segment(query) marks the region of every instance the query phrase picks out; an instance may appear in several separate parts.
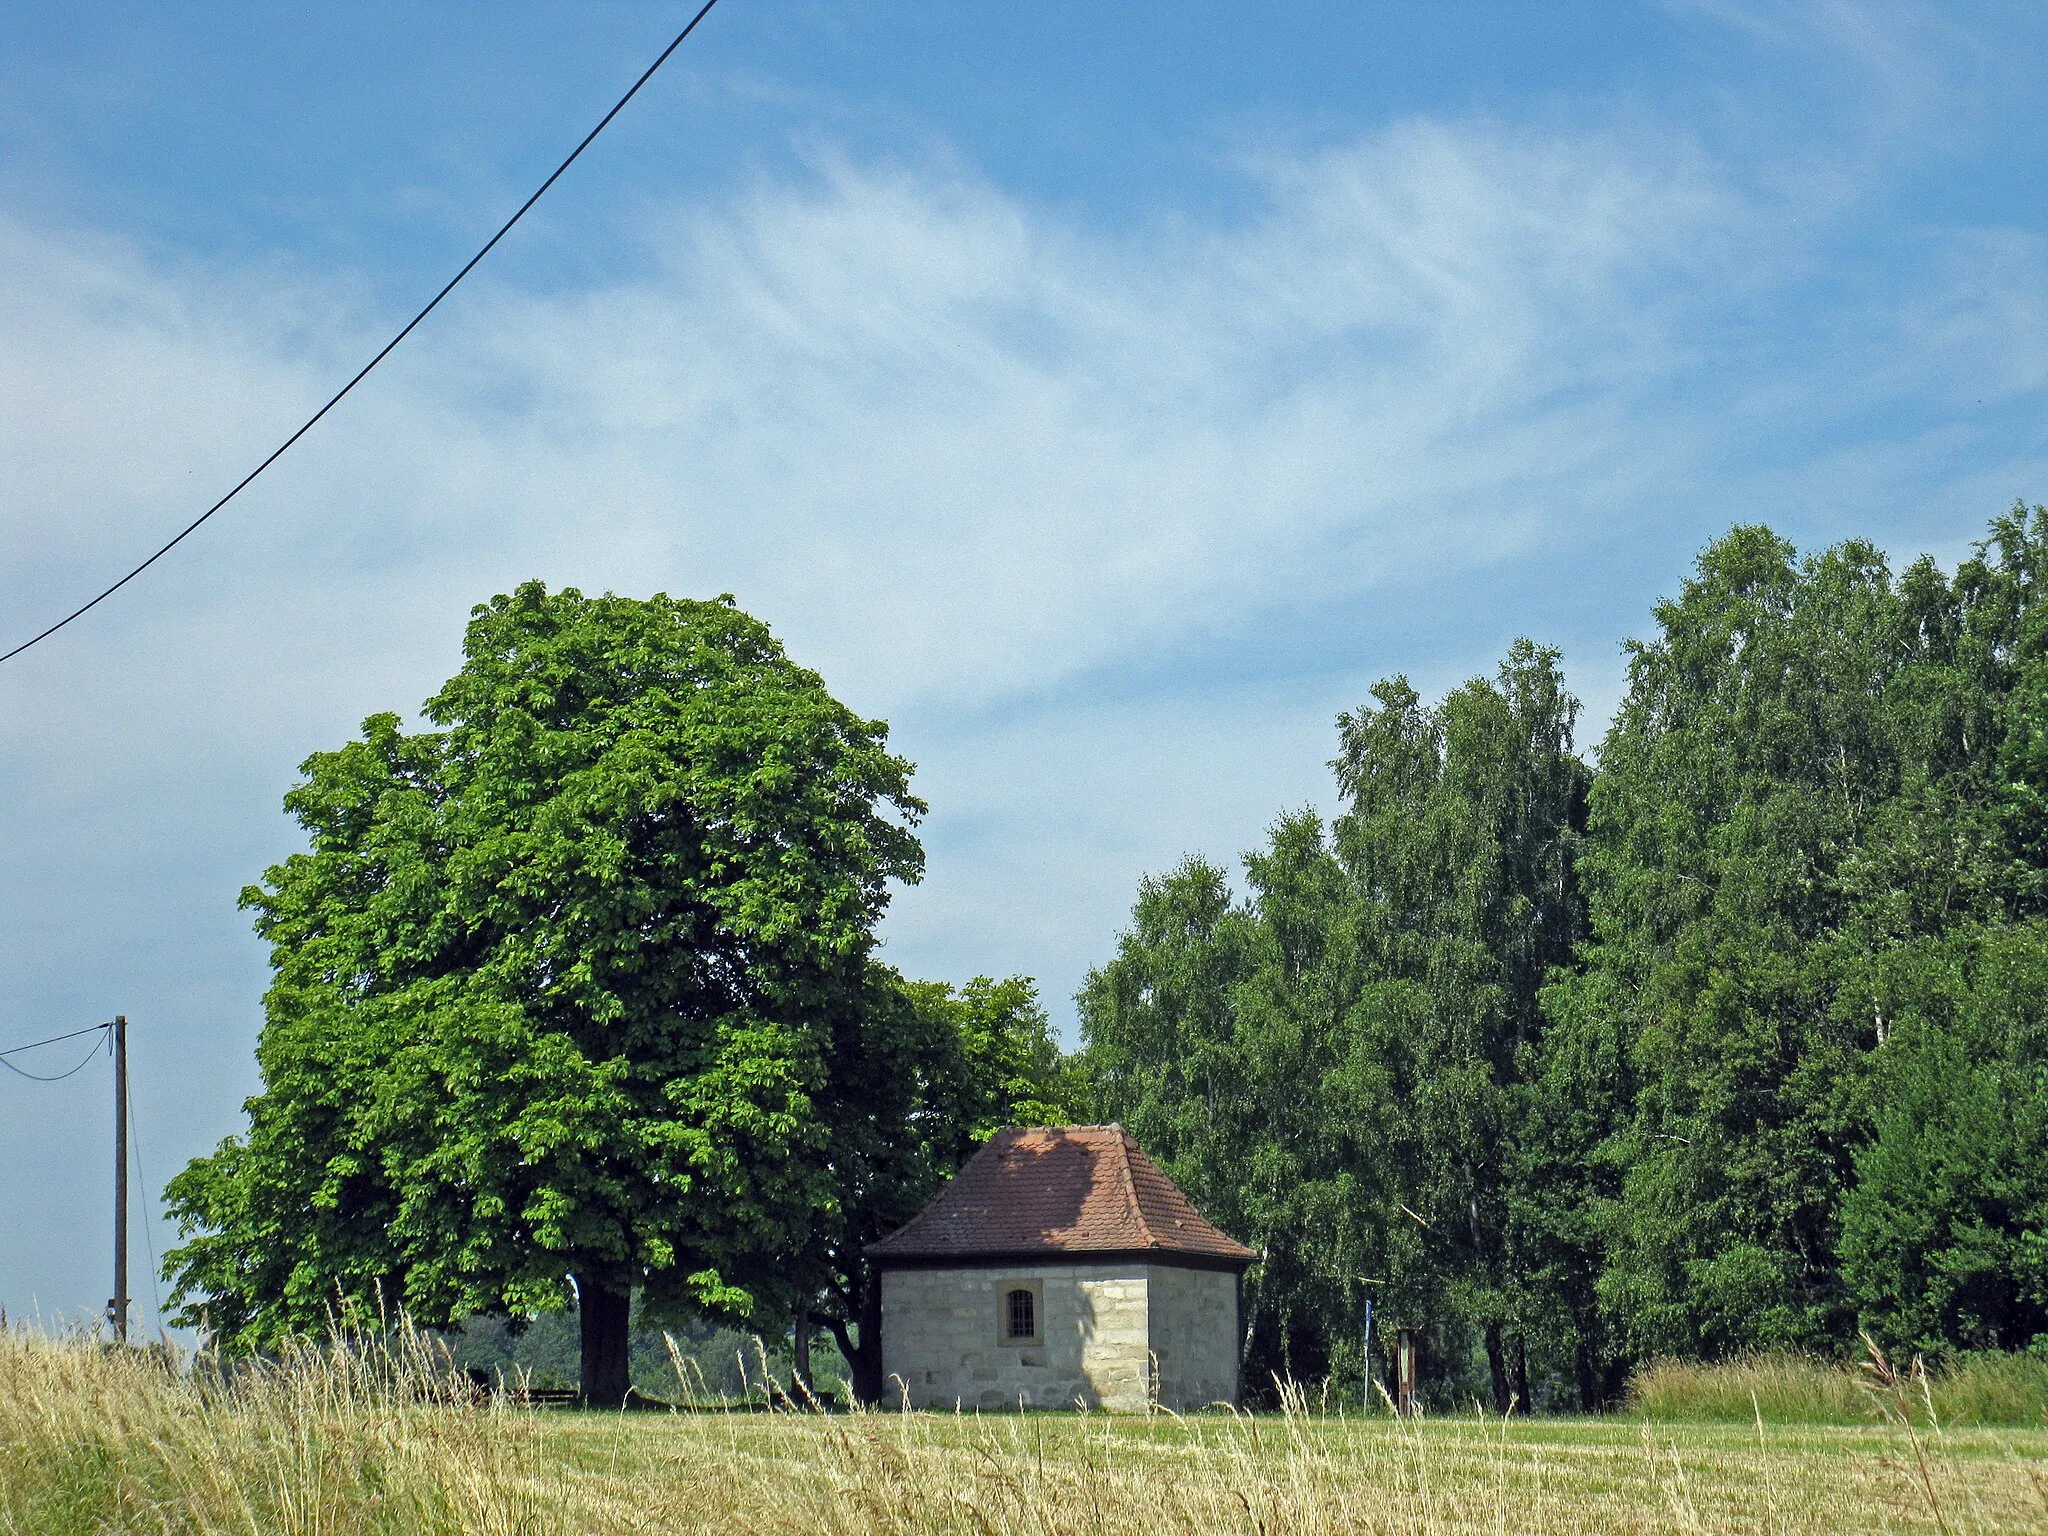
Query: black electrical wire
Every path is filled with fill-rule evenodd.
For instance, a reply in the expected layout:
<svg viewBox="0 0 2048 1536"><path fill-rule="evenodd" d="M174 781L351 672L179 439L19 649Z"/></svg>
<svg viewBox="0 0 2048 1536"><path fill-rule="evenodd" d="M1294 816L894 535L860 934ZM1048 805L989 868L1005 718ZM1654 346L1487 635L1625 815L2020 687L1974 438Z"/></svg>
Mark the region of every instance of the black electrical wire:
<svg viewBox="0 0 2048 1536"><path fill-rule="evenodd" d="M701 9L546 180L444 286L369 362L265 459L208 509L126 574L78 608L35 635L0 654L0 664L9 661L69 625L142 574L230 502L318 423L402 342L483 259L568 169L697 27L718 0L706 0Z"/></svg>
<svg viewBox="0 0 2048 1536"><path fill-rule="evenodd" d="M65 1072L52 1075L45 1075L29 1072L0 1057L0 1065L17 1074L34 1081L47 1083L60 1081L83 1070L96 1057L101 1053L104 1042L96 1042L94 1046L78 1064Z"/></svg>
<svg viewBox="0 0 2048 1536"><path fill-rule="evenodd" d="M152 1302L160 1334L164 1325L161 1297L158 1285L158 1262L155 1253L153 1235L155 1201L144 1168L135 1112L135 1095L131 1093L126 1098L129 1126L129 1146L132 1152L137 1181L142 1200L142 1228L148 1257Z"/></svg>
<svg viewBox="0 0 2048 1536"><path fill-rule="evenodd" d="M0 1050L0 1058L76 1038L108 1028L107 1024L101 1024L22 1045Z"/></svg>

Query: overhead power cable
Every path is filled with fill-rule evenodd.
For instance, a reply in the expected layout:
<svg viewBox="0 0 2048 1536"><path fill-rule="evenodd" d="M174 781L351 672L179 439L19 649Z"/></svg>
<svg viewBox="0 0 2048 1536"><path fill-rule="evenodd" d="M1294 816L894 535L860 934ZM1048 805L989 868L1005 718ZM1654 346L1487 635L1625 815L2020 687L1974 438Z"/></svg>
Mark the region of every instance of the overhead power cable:
<svg viewBox="0 0 2048 1536"><path fill-rule="evenodd" d="M718 1L706 0L691 20L541 185L412 319L324 404L229 491L145 559L84 604L0 656L3 664L58 632L136 579L228 504L301 439L386 358L445 299L559 179L683 43Z"/></svg>
<svg viewBox="0 0 2048 1536"><path fill-rule="evenodd" d="M0 1056L0 1065L17 1074L35 1081L47 1083L61 1081L81 1071L102 1052L104 1041L96 1042L83 1059L67 1071L52 1075L37 1074L17 1066L12 1062Z"/></svg>
<svg viewBox="0 0 2048 1536"><path fill-rule="evenodd" d="M5 1049L0 1051L0 1058L95 1033L108 1028L104 1023L79 1030Z"/></svg>
<svg viewBox="0 0 2048 1536"><path fill-rule="evenodd" d="M134 1106L134 1098L131 1094L127 1101L129 1129L129 1145L132 1152L137 1181L143 1199L142 1226L146 1252L149 1258L149 1272L153 1306L159 1332L163 1329L163 1312L158 1280L158 1267L153 1238L156 1204L143 1164Z"/></svg>

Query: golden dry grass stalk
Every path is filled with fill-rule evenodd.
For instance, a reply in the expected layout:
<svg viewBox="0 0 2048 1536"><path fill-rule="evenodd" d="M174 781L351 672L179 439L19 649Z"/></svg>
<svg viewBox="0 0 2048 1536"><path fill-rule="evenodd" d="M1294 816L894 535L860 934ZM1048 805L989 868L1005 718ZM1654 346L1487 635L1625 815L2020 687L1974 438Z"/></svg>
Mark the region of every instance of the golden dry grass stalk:
<svg viewBox="0 0 2048 1536"><path fill-rule="evenodd" d="M2048 1434L2039 1429L1956 1429L1897 1417L1856 1426L1671 1425L1621 1419L1397 1422L1314 1412L1299 1396L1285 1414L1231 1417L989 1416L713 1412L609 1415L539 1412L476 1394L431 1341L409 1333L295 1347L267 1366L245 1370L0 1331L0 1532L353 1536L357 1533L823 1532L859 1536L1107 1536L1111 1533L1411 1533L1415 1536L1521 1532L1969 1532L2048 1530Z"/></svg>

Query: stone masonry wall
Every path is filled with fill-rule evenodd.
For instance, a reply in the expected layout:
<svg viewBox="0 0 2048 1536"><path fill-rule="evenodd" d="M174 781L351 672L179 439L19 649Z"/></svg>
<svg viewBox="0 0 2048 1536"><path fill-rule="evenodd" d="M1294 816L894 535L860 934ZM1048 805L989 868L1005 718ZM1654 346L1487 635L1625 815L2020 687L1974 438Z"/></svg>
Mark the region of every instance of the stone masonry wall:
<svg viewBox="0 0 2048 1536"><path fill-rule="evenodd" d="M1046 1265L993 1268L887 1270L882 1274L883 1364L887 1392L898 1401L906 1394L912 1407L948 1410L1097 1407L1141 1412L1147 1405L1150 1373L1147 1266ZM1007 1290L1032 1281L1042 1287L1039 1348L1021 1348L1001 1343L1002 1309Z"/></svg>
<svg viewBox="0 0 2048 1536"><path fill-rule="evenodd" d="M1189 1411L1237 1401L1238 1353L1237 1279L1232 1273L1160 1265L1149 1268L1149 1331L1158 1374L1158 1402L1177 1411Z"/></svg>
<svg viewBox="0 0 2048 1536"><path fill-rule="evenodd" d="M1231 1273L1163 1266L1044 1266L885 1271L882 1276L884 1373L890 1400L930 1409L1100 1408L1143 1412L1151 1394L1153 1361L1158 1363L1157 1401L1183 1412L1236 1400L1238 1354L1236 1280ZM1026 1348L1002 1342L1006 1293L1021 1283L1039 1287L1040 1345Z"/></svg>

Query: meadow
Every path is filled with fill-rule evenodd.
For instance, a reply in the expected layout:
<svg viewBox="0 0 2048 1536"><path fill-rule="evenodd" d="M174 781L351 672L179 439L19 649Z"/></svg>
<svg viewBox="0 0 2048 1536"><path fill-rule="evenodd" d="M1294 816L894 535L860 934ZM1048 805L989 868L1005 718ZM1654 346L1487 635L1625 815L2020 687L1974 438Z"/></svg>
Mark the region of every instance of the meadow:
<svg viewBox="0 0 2048 1536"><path fill-rule="evenodd" d="M1752 1422L1672 1422L1649 1416L1501 1420L1477 1414L1406 1421L1341 1412L1297 1391L1276 1414L1202 1416L819 1414L788 1404L604 1414L525 1408L501 1394L479 1394L429 1338L298 1347L253 1372L20 1332L0 1332L0 1530L10 1533L296 1536L772 1531L1041 1536L1237 1531L1251 1533L1755 1532L1759 1533L2048 1531L2048 1430L1945 1422L1926 1382L1909 1375L1871 1383L1860 1422L1792 1424Z"/></svg>

